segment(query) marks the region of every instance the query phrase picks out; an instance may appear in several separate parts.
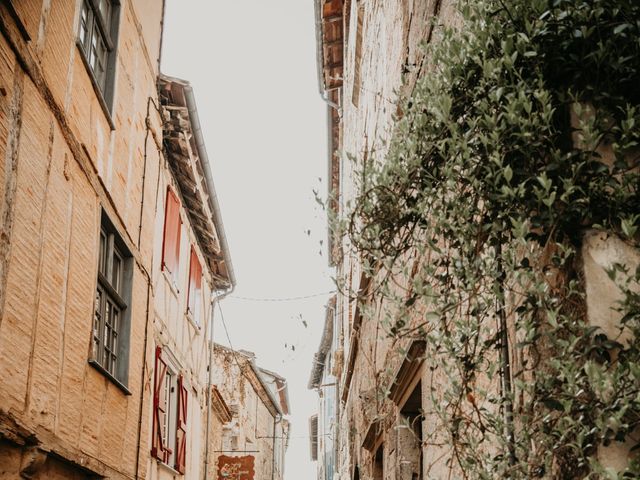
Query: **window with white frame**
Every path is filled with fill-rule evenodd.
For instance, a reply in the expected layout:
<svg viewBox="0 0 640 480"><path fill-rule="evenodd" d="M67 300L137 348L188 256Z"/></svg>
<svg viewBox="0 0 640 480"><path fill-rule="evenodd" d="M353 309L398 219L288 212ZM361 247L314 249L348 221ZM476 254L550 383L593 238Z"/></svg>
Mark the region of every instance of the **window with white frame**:
<svg viewBox="0 0 640 480"><path fill-rule="evenodd" d="M119 2L115 0L82 0L79 22L78 43L84 55L84 59L91 71L94 80L106 101L110 101L112 92L112 79L115 66L115 51L118 28Z"/></svg>
<svg viewBox="0 0 640 480"><path fill-rule="evenodd" d="M132 269L131 255L125 245L113 224L103 211L101 223L96 293L94 307L91 363L96 366L123 385L127 383L129 340L129 309Z"/></svg>

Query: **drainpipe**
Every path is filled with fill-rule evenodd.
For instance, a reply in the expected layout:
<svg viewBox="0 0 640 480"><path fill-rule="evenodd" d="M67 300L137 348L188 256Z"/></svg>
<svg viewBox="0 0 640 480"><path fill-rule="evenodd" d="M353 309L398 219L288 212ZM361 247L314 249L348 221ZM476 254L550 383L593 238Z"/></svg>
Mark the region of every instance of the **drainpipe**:
<svg viewBox="0 0 640 480"><path fill-rule="evenodd" d="M276 424L282 422L283 416L279 413L274 416L273 424L272 447L272 475L270 479L275 480L275 469L276 457L275 453L276 431Z"/></svg>
<svg viewBox="0 0 640 480"><path fill-rule="evenodd" d="M209 452L210 422L211 400L211 389L213 382L213 377L214 331L214 311L215 305L233 292L235 288L235 284L232 284L230 289L220 294L213 295L210 304L210 324L209 347L208 377L206 403L207 408L206 417L205 453L203 477L203 480L208 480Z"/></svg>

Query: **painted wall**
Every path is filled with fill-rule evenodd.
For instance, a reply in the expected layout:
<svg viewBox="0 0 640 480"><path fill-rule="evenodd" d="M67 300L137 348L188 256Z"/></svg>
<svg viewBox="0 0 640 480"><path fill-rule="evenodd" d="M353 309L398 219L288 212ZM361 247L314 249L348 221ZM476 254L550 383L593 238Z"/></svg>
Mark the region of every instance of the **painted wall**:
<svg viewBox="0 0 640 480"><path fill-rule="evenodd" d="M154 300L152 316L154 346L160 346L170 359L175 372L184 376L188 390L187 443L186 478L201 478L204 459L204 443L206 419L206 396L208 381L209 350L208 349L212 314L210 301L212 289L211 276L208 270L184 205L181 205L180 216L182 221L179 260L178 280L175 284L167 271L162 269L162 242L164 227L166 193L169 185L176 193L179 189L166 162L161 171L156 204L153 282ZM200 319L199 326L187 313L187 298L190 262L190 253L192 246L196 250L200 264L203 268ZM147 453L149 465L149 478L154 479L174 478L177 474L171 466L164 465L151 456L151 429L149 429ZM152 379L154 366L151 362L149 377ZM153 406L149 403L148 414L152 414ZM150 385L148 395L153 395Z"/></svg>

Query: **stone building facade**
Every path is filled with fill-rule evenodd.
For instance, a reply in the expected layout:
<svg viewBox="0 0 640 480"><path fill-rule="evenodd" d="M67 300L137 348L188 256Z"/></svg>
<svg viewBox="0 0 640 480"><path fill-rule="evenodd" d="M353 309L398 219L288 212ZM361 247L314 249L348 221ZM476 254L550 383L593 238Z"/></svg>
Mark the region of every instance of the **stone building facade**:
<svg viewBox="0 0 640 480"><path fill-rule="evenodd" d="M5 478L122 478L145 477L148 429L146 409L149 398L142 367L150 353L144 346L149 332L155 225L155 189L161 165L162 120L149 103L158 104L156 81L159 70L162 6L160 2L75 1L69 2L32 1L2 2L0 9L1 88L0 179L2 220L0 246L0 477Z"/></svg>
<svg viewBox="0 0 640 480"><path fill-rule="evenodd" d="M310 420L312 458L318 461L318 480L372 479L376 480L458 478L459 471L451 477L447 462L450 452L448 445L427 444L425 437L437 435L429 418L429 388L438 388L439 379L433 375L425 341L390 337L381 322L381 301L371 289L371 279L362 271L360 258L355 257L348 238L336 238L329 232L330 259L340 286L335 305L326 321L325 332L313 366L309 387L319 390L319 413ZM458 26L460 21L453 0L395 0L380 2L359 0L315 0L318 76L321 96L327 105L328 131L329 212L338 217L347 211L356 193L358 169L373 157L382 159L394 126L398 97L411 92L418 77L429 69L429 62L419 44L434 41L441 25ZM616 331L620 317L612 308L620 293L605 273L617 261L635 270L640 262L640 254L614 236L586 231L582 251L589 322L611 332ZM621 470L630 458L629 445L612 445L597 452L605 464ZM336 456L324 454L327 430L335 431ZM337 385L335 399L326 393L325 383ZM515 366L523 361L512 354L509 362ZM327 409L338 412L327 416ZM512 324L508 333L514 336Z"/></svg>
<svg viewBox="0 0 640 480"><path fill-rule="evenodd" d="M208 411L213 398L209 391L212 351L209 338L213 303L232 288L235 281L192 92L188 82L159 75L164 2L145 0L83 0L69 1L30 0L1 2L0 9L0 298L0 478L203 478Z"/></svg>
<svg viewBox="0 0 640 480"><path fill-rule="evenodd" d="M223 479L225 471L237 462L244 462L253 466L253 476L246 478L284 480L285 466L284 462L290 434L290 424L286 417L290 412L286 380L278 374L258 367L254 355L250 352L233 350L216 344L215 349L213 390L216 400L212 404L217 422L213 426L209 446L209 464L213 466L215 474L208 478Z"/></svg>

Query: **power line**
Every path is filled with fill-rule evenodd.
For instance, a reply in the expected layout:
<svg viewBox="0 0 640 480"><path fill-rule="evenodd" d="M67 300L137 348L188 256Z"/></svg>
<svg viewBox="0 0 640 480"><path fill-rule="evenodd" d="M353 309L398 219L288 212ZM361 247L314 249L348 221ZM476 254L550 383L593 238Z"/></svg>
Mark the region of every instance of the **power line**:
<svg viewBox="0 0 640 480"><path fill-rule="evenodd" d="M236 350L235 350L231 341L227 326L224 317L223 311L221 306L221 302L216 302L220 313L221 320L225 334L231 350L233 358L240 371L241 375L249 382L251 383L251 379L246 375L244 366L245 364L241 365L238 359ZM211 348L214 348L213 344Z"/></svg>
<svg viewBox="0 0 640 480"><path fill-rule="evenodd" d="M231 299L235 299L247 301L262 302L282 302L295 301L318 297L331 294L336 293L336 290L329 291L306 295L290 297L272 298L267 298L247 297L232 295L227 298Z"/></svg>

